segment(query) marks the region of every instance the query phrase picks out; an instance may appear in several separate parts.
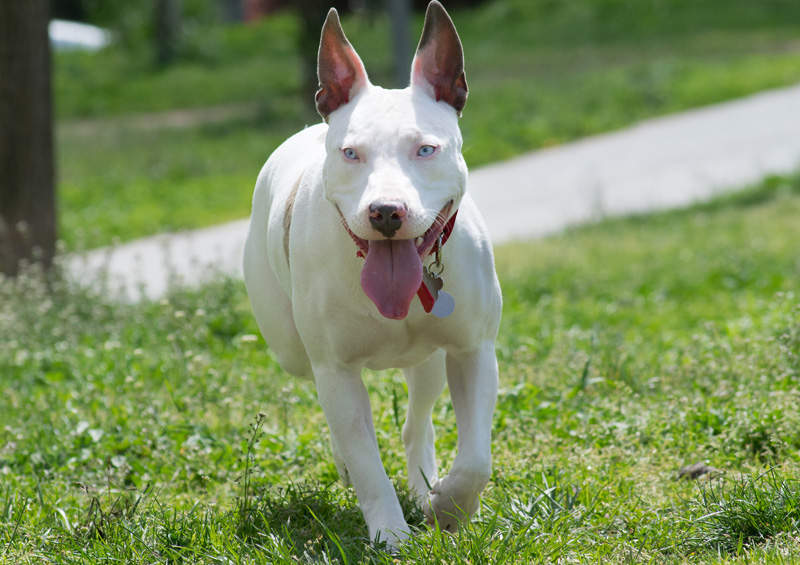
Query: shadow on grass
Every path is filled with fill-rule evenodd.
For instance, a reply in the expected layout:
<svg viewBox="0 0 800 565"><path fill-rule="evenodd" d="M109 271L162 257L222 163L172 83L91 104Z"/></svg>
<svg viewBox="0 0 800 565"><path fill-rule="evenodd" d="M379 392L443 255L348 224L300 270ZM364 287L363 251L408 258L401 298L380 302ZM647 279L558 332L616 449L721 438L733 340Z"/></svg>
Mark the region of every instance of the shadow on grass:
<svg viewBox="0 0 800 565"><path fill-rule="evenodd" d="M247 504L239 503L237 533L241 540L261 549L266 545L285 548L285 557L292 557L311 562L339 560L345 563L382 560L389 556L382 551L386 547L381 543L370 545L367 528L352 489L345 490L329 485L299 483L262 492L253 497ZM421 527L424 521L423 514L407 490L400 486L397 490L406 521L414 528Z"/></svg>
<svg viewBox="0 0 800 565"><path fill-rule="evenodd" d="M0 559L6 550L12 553L26 547L29 555L59 562L95 562L99 561L180 563L197 562L309 563L392 563L396 556L386 553L384 543L370 543L366 526L352 490L330 485L301 483L264 489L251 495L245 507L240 498L237 506L226 510L211 504L195 503L188 508L159 498L159 493L148 487L141 491L110 488L108 492L92 495L85 513L79 517L48 501L22 497L12 491L0 492L0 525L10 525L7 533L0 527ZM413 530L421 528L424 516L407 491L400 487L398 494L406 519ZM38 534L23 522L23 516L35 514L45 534Z"/></svg>

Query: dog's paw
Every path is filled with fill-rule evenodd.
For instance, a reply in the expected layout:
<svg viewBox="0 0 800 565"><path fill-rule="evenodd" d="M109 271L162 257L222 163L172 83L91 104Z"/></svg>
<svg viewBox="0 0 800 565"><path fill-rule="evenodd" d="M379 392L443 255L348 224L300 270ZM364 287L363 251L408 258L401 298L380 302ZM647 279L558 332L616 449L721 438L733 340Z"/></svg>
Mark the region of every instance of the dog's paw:
<svg viewBox="0 0 800 565"><path fill-rule="evenodd" d="M404 543L409 537L408 527L405 523L401 528L396 528L392 529L388 528L379 531L373 539L378 546L383 546L384 551L390 554L397 554L402 543Z"/></svg>
<svg viewBox="0 0 800 565"><path fill-rule="evenodd" d="M480 495L483 485L478 485L467 477L451 474L435 483L432 487L426 503L423 508L427 524L431 526L438 524L440 529L451 532L456 532L461 522L468 521L478 508Z"/></svg>

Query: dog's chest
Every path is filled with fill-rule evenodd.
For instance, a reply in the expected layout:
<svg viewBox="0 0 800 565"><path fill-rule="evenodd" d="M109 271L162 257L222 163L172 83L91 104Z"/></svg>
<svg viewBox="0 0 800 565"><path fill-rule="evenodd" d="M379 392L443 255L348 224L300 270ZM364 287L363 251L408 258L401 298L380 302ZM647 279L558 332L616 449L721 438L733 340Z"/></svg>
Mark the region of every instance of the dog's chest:
<svg viewBox="0 0 800 565"><path fill-rule="evenodd" d="M446 334L426 319L412 315L410 320L400 321L377 319L372 317L336 323L337 330L328 333L331 352L342 364L365 367L376 370L390 368L414 366L424 361L437 349L446 345Z"/></svg>

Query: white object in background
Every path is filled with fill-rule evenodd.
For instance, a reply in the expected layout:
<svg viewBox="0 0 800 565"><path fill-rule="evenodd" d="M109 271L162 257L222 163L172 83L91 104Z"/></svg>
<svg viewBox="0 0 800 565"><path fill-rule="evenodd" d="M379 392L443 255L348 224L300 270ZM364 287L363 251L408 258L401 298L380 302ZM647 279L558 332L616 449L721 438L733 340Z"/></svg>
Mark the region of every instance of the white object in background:
<svg viewBox="0 0 800 565"><path fill-rule="evenodd" d="M93 25L64 20L55 19L50 21L48 30L51 43L54 48L60 50L76 50L97 51L107 46L111 41L111 34L107 30Z"/></svg>

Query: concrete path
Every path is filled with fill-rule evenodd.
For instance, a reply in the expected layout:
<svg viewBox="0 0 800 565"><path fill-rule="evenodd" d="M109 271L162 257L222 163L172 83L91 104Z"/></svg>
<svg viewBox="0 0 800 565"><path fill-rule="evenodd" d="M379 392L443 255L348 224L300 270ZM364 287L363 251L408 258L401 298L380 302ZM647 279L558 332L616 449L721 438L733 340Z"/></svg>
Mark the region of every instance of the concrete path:
<svg viewBox="0 0 800 565"><path fill-rule="evenodd" d="M605 217L685 205L723 191L739 188L771 174L784 174L800 168L800 84L709 107L646 121L622 131L592 137L474 170L470 173L469 190L482 210L495 243L545 235L574 224ZM111 284L131 299L162 296L169 283L196 284L219 272L239 276L241 254L248 221L244 220L205 229L146 238L110 249L100 249L67 261L74 278L90 281L106 268Z"/></svg>

